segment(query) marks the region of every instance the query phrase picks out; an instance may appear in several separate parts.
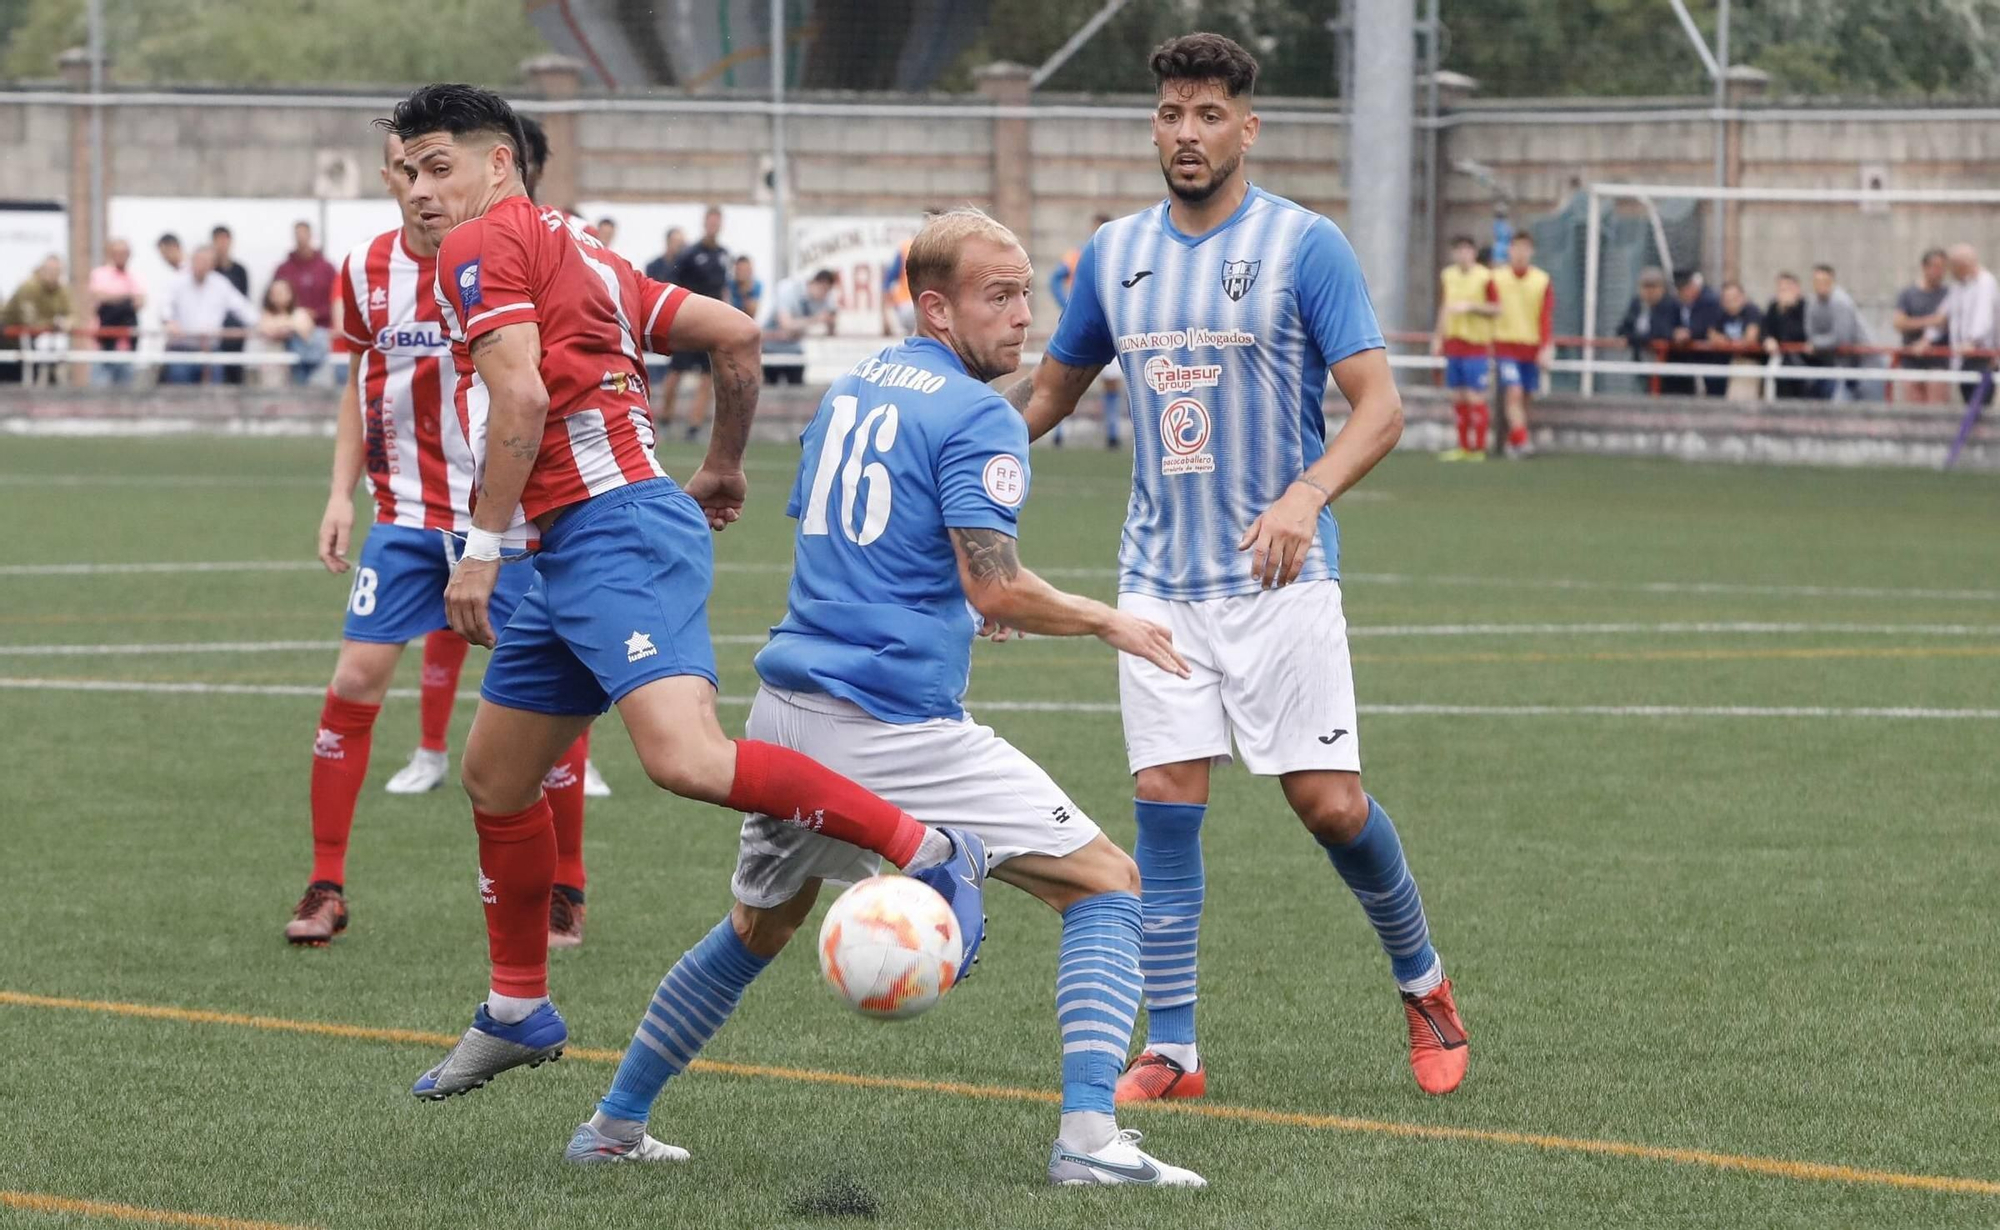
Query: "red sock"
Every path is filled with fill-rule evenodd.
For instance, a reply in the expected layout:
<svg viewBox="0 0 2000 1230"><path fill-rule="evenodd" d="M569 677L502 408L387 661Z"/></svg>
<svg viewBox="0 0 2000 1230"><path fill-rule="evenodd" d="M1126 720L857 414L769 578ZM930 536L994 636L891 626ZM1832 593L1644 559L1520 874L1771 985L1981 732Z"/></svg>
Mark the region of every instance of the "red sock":
<svg viewBox="0 0 2000 1230"><path fill-rule="evenodd" d="M556 849L554 883L581 891L586 887L582 843L585 803L583 784L584 769L589 753L589 735L586 731L564 754L542 782L553 815Z"/></svg>
<svg viewBox="0 0 2000 1230"><path fill-rule="evenodd" d="M447 750L447 734L461 671L470 644L463 637L448 628L430 633L425 639L420 703L421 743L423 749L441 752Z"/></svg>
<svg viewBox="0 0 2000 1230"><path fill-rule="evenodd" d="M1461 451L1468 451L1472 448L1471 439L1472 409L1467 403L1460 402L1454 404L1458 445Z"/></svg>
<svg viewBox="0 0 2000 1230"><path fill-rule="evenodd" d="M1472 443L1469 450L1483 454L1488 448L1488 437L1490 421L1490 408L1483 405L1476 405L1471 408L1471 431Z"/></svg>
<svg viewBox="0 0 2000 1230"><path fill-rule="evenodd" d="M876 852L900 868L915 855L926 828L913 817L864 788L796 751L774 744L752 740L736 740L737 758L733 785L724 805L736 810L759 813L794 822L835 839Z"/></svg>
<svg viewBox="0 0 2000 1230"><path fill-rule="evenodd" d="M344 884L344 864L357 798L366 777L373 725L382 706L345 700L328 690L314 743L310 790L313 849L312 880Z"/></svg>
<svg viewBox="0 0 2000 1230"><path fill-rule="evenodd" d="M1507 439L1510 447L1518 448L1527 444L1529 440L1528 430L1524 425L1510 429Z"/></svg>
<svg viewBox="0 0 2000 1230"><path fill-rule="evenodd" d="M553 820L546 797L525 810L511 815L496 815L473 809L479 849L479 891L485 909L492 973L492 989L500 994L531 998L547 995L549 901L553 886L556 847Z"/></svg>

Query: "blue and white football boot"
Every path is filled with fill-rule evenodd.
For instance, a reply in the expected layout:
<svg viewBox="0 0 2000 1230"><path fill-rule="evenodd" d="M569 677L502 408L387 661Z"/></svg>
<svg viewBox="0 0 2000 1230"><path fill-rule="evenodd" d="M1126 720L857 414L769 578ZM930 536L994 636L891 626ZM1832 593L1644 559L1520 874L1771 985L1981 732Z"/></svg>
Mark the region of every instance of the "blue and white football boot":
<svg viewBox="0 0 2000 1230"><path fill-rule="evenodd" d="M953 985L967 977L976 961L984 936L983 884L987 874L988 857L984 842L977 835L955 828L940 827L936 829L952 843L952 854L942 863L911 874L913 878L936 890L951 907L960 927L962 945L961 960Z"/></svg>
<svg viewBox="0 0 2000 1230"><path fill-rule="evenodd" d="M552 1003L544 1002L518 1024L504 1024L493 1019L482 1001L469 1028L445 1058L421 1076L412 1089L413 1096L434 1101L479 1088L504 1071L521 1066L535 1067L560 1057L568 1040L566 1024Z"/></svg>

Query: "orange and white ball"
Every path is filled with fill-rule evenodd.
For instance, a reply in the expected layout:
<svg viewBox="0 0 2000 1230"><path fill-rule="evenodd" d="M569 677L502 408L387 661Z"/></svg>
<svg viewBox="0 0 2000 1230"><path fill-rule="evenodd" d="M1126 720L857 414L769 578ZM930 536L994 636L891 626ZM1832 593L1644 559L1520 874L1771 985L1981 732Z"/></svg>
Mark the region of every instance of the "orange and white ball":
<svg viewBox="0 0 2000 1230"><path fill-rule="evenodd" d="M931 1008L956 981L962 945L958 921L944 898L926 884L905 876L884 874L858 882L841 895L824 919L819 938L820 969L829 983L857 1012L886 1020L913 1017Z"/></svg>

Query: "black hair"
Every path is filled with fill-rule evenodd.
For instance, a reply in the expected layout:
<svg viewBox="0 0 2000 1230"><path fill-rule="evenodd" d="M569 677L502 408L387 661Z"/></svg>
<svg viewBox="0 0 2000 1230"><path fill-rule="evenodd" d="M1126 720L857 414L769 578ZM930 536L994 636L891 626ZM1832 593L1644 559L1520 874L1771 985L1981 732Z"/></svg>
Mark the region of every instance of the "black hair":
<svg viewBox="0 0 2000 1230"><path fill-rule="evenodd" d="M211 239L227 236L233 239L233 233L228 226L218 224L212 230L211 235Z"/></svg>
<svg viewBox="0 0 2000 1230"><path fill-rule="evenodd" d="M525 170L532 169L532 173L538 178L550 159L550 144L544 129L538 120L526 115L516 115L525 141L526 157Z"/></svg>
<svg viewBox="0 0 2000 1230"><path fill-rule="evenodd" d="M809 284L837 284L837 278L831 269L822 268L816 271L809 280Z"/></svg>
<svg viewBox="0 0 2000 1230"><path fill-rule="evenodd" d="M177 246L181 246L181 241L175 233L171 232L167 232L160 235L156 242L156 247L169 243L171 243Z"/></svg>
<svg viewBox="0 0 2000 1230"><path fill-rule="evenodd" d="M518 170L525 176L531 161L523 153L533 153L521 119L504 99L493 92L465 84L432 84L420 88L396 105L390 117L375 121L376 125L394 133L407 144L424 135L445 131L456 139L475 134L491 134L507 142Z"/></svg>
<svg viewBox="0 0 2000 1230"><path fill-rule="evenodd" d="M1933 259L1941 259L1948 260L1948 253L1942 248L1933 247L1924 251L1920 259L1920 265L1929 263Z"/></svg>
<svg viewBox="0 0 2000 1230"><path fill-rule="evenodd" d="M1673 281L1676 288L1683 288L1689 284L1701 278L1700 270L1690 269L1676 270Z"/></svg>
<svg viewBox="0 0 2000 1230"><path fill-rule="evenodd" d="M1220 34L1201 32L1170 39L1155 49L1150 59L1150 67L1158 86L1163 89L1170 82L1220 82L1230 99L1253 93L1259 69L1258 62L1238 43Z"/></svg>
<svg viewBox="0 0 2000 1230"><path fill-rule="evenodd" d="M1831 276L1836 276L1836 271L1832 265L1823 263L1813 265L1813 272L1817 273L1823 272Z"/></svg>

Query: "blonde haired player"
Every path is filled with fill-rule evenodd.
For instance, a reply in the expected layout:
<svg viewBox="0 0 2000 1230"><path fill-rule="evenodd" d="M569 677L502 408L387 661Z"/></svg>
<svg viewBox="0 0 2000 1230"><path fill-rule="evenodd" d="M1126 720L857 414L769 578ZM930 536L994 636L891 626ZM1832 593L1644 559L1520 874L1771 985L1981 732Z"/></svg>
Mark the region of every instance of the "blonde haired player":
<svg viewBox="0 0 2000 1230"><path fill-rule="evenodd" d="M963 710L975 622L967 602L991 625L1048 635L1093 635L1172 674L1185 672L1164 626L1055 589L1018 562L1017 514L1028 493L1027 435L1020 417L986 382L1017 369L1030 320L1031 264L1013 234L970 208L936 215L912 241L906 262L919 333L863 360L832 385L802 437L804 450L787 513L799 520L788 612L755 662L762 681L748 720L748 734L801 751L984 850L992 876L1022 888L1063 914L1056 996L1062 1043L1063 1113L1047 1173L1058 1184L1204 1185L1199 1176L1151 1158L1115 1123L1114 1092L1140 1001L1141 910L1136 866L1041 769ZM566 1154L573 1163L682 1160L687 1154L645 1135L650 1109L669 1078L682 1071L811 911L822 881L851 882L874 875L878 859L869 852L767 815L748 815L742 829L733 908L664 978L596 1115L576 1130Z"/></svg>

